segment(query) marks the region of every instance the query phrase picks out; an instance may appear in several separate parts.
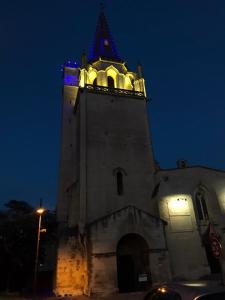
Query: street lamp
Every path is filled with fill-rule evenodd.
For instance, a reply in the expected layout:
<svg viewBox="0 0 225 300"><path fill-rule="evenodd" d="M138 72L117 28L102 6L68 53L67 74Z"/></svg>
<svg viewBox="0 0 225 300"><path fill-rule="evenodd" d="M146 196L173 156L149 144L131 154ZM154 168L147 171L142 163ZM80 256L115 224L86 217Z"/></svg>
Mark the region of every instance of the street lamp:
<svg viewBox="0 0 225 300"><path fill-rule="evenodd" d="M36 295L37 279L38 264L39 254L40 235L41 231L41 223L42 215L45 211L45 209L41 207L39 207L36 211L39 217L38 226L37 238L36 253L35 260L34 277L34 285L33 289L34 295Z"/></svg>

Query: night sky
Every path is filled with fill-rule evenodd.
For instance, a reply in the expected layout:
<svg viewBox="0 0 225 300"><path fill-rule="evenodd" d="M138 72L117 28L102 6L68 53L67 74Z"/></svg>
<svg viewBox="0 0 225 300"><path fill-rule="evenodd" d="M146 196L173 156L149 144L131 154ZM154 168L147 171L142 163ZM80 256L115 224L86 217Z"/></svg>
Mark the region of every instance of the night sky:
<svg viewBox="0 0 225 300"><path fill-rule="evenodd" d="M127 63L130 70L135 70L138 60L143 65L148 95L153 100L148 103L150 114L152 135L155 158L163 168L172 168L176 166L176 160L180 158L187 159L190 165L201 165L225 170L225 0L169 0L107 1L105 11L113 37L120 55ZM69 0L65 1L52 0L26 1L25 0L2 1L0 12L0 34L1 38L0 49L1 84L0 93L1 104L0 115L1 152L0 161L0 206L9 199L26 200L36 207L40 198L44 198L44 205L50 208L54 208L56 200L59 159L60 131L60 116L62 87L60 67L68 58L80 62L80 55L85 48L88 53L92 46L99 9L99 1L90 0L84 1Z"/></svg>

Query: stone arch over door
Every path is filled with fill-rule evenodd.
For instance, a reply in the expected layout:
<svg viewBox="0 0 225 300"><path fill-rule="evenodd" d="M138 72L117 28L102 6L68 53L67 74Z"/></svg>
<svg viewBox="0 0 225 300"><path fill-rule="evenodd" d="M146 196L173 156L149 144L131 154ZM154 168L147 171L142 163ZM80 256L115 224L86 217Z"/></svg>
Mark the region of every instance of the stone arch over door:
<svg viewBox="0 0 225 300"><path fill-rule="evenodd" d="M117 259L117 279L119 292L132 292L141 290L145 290L151 283L149 256L149 248L148 244L144 238L140 235L135 233L130 233L123 236L119 241L117 245L117 249L116 253Z"/></svg>

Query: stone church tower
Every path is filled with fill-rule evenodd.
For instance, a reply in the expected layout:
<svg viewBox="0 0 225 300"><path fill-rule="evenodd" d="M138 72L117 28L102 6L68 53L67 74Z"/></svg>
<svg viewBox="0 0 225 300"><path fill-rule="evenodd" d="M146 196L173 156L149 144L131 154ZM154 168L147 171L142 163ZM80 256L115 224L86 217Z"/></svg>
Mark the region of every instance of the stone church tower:
<svg viewBox="0 0 225 300"><path fill-rule="evenodd" d="M64 65L64 78L62 112L61 150L60 175L57 208L57 215L59 226L59 239L55 277L55 293L59 295L100 294L135 291L146 288L150 283L166 280L170 277L167 248L164 231L165 222L159 218L157 203L152 200L152 194L154 183L154 163L146 104L147 100L145 82L140 64L135 72L129 70L125 62L118 54L110 33L105 15L102 11L99 15L92 54L88 61L83 54L81 66L69 62Z"/></svg>

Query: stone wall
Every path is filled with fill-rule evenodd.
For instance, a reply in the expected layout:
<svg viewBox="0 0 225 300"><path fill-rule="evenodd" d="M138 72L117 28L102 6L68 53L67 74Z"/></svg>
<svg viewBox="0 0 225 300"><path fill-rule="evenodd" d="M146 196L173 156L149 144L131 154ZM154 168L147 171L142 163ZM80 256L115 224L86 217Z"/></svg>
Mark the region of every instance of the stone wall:
<svg viewBox="0 0 225 300"><path fill-rule="evenodd" d="M162 220L151 215L132 206L128 206L105 217L96 221L89 225L90 245L90 255L91 259L90 270L90 290L92 294L108 294L118 292L117 269L117 247L120 240L125 236L132 233L139 235L146 241L148 247L150 266L151 280L155 283L169 281L170 279L170 268L166 243L164 233L164 227L165 225ZM134 246L138 249L139 245L138 244Z"/></svg>
<svg viewBox="0 0 225 300"><path fill-rule="evenodd" d="M172 269L173 279L180 279L191 280L209 277L211 273L208 261L206 255L205 247L203 243L203 239L207 231L210 222L213 226L214 230L220 235L222 244L224 245L224 229L225 224L224 213L224 203L225 195L224 191L225 181L225 173L221 171L200 167L186 167L188 168L169 170L163 170L159 172L156 177L156 182L159 183L158 195L157 196L159 204L160 216L168 222L168 226L166 228L166 232ZM208 217L200 220L196 204L196 193L199 188L205 190L205 199L208 212Z"/></svg>
<svg viewBox="0 0 225 300"><path fill-rule="evenodd" d="M81 240L80 236L74 236L60 242L58 249L57 258L55 280L55 289L54 291L57 296L74 296L79 295L88 294L88 280L87 259L86 242Z"/></svg>
<svg viewBox="0 0 225 300"><path fill-rule="evenodd" d="M127 205L135 205L154 214L157 210L152 205L150 198L153 185L153 181L154 165L147 116L146 101L141 98L136 98L103 94L97 94L89 92L84 92L79 102L86 101L86 158L87 174L86 178L87 204L87 222L90 222ZM118 196L117 187L116 173L119 168L123 175L123 193Z"/></svg>

